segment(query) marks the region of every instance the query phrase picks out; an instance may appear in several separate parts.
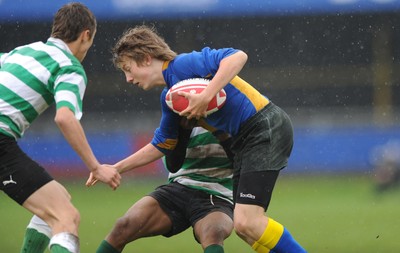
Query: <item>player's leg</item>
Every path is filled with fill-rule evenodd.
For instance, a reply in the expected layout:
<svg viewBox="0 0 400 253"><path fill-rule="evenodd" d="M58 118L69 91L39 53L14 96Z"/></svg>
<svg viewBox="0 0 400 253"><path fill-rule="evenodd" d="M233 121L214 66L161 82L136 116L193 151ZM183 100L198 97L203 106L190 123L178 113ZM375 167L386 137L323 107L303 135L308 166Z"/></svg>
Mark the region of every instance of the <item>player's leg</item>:
<svg viewBox="0 0 400 253"><path fill-rule="evenodd" d="M286 166L293 147L293 128L289 117L281 108L271 103L254 116L242 127L240 132L233 142L233 149L235 152L234 199L235 197L234 223L234 227L237 234L258 252L267 252L271 251L276 253L283 252L306 252L293 238L287 230L281 224L268 218L264 214L269 205L275 183L279 174L279 171Z"/></svg>
<svg viewBox="0 0 400 253"><path fill-rule="evenodd" d="M52 236L52 232L50 226L37 216L35 214L30 221L27 227L24 237L23 244L21 249L21 253L43 253L49 245L50 239Z"/></svg>
<svg viewBox="0 0 400 253"><path fill-rule="evenodd" d="M256 252L263 253L272 251L276 253L287 252L301 253L306 252L295 240L284 226L268 217L264 215L270 201L274 185L279 173L278 171L262 171L248 173L241 175L239 183L235 191L236 197L236 203L234 211L234 225L236 233L253 248Z"/></svg>
<svg viewBox="0 0 400 253"><path fill-rule="evenodd" d="M98 253L107 253L122 252L123 248L130 242L143 237L153 236L165 234L171 230L172 224L171 220L167 214L163 210L160 206L158 201L152 197L148 196L145 196L137 202L126 212L124 216L118 219L112 230L96 251Z"/></svg>
<svg viewBox="0 0 400 253"><path fill-rule="evenodd" d="M233 228L233 202L227 199L212 195L204 191L183 186L181 192L186 195L186 199L190 199L190 201L187 205L186 212L190 215L189 219L192 225L194 234L196 241L200 243L205 253L223 253L224 251L223 247L224 241L232 232Z"/></svg>
<svg viewBox="0 0 400 253"><path fill-rule="evenodd" d="M69 195L63 186L53 180L53 178L39 165L27 156L19 147L16 141L12 138L0 135L0 160L2 165L0 169L2 177L0 178L3 183L0 187L9 197L39 217L53 229L52 241L54 237L59 238L56 234L71 233L74 237L71 239L58 239L54 242L60 242L61 245L68 245L67 249L72 247L68 246L73 244L72 249L77 248L74 252L79 250L76 239L78 228L79 218L79 214L76 209L72 206ZM36 237L34 234L30 239L38 240L38 242L33 241L31 245L35 246L42 244L43 236ZM47 226L43 224L42 228Z"/></svg>
<svg viewBox="0 0 400 253"><path fill-rule="evenodd" d="M72 204L70 200L70 196L65 188L57 182L53 180L34 192L23 204L24 207L42 219L47 224L51 227L52 232L52 236L50 240L50 252L70 252L74 253L79 251L78 227L80 222L80 216L78 211Z"/></svg>
<svg viewBox="0 0 400 253"><path fill-rule="evenodd" d="M196 223L194 227L194 232L203 249L204 249L204 253L223 253L224 251L223 247L224 241L231 233L233 229L233 223L232 218L225 213L220 211L216 211L210 213Z"/></svg>

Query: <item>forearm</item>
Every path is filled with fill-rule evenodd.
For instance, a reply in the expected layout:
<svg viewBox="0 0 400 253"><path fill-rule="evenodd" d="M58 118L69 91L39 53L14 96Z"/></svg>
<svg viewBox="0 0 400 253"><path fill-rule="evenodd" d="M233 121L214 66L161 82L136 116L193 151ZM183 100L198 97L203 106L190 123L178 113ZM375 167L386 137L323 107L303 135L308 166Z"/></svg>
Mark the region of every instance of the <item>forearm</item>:
<svg viewBox="0 0 400 253"><path fill-rule="evenodd" d="M146 165L159 159L163 157L164 155L163 153L156 148L150 143L145 146L133 154L126 158L115 164L115 166L119 172L119 173L123 173L136 168Z"/></svg>
<svg viewBox="0 0 400 253"><path fill-rule="evenodd" d="M64 107L57 110L55 121L58 127L62 133L64 137L70 145L83 161L90 171L94 171L99 165L99 163L93 153L87 140L86 136L82 127L79 121L74 117L73 113L68 108Z"/></svg>
<svg viewBox="0 0 400 253"><path fill-rule="evenodd" d="M180 126L178 137L178 141L177 145L173 151L168 155L165 158L165 163L168 171L174 173L178 171L182 166L186 156L186 151L188 144L190 140L190 135L192 131L192 129L185 129L181 127Z"/></svg>
<svg viewBox="0 0 400 253"><path fill-rule="evenodd" d="M241 71L247 60L247 56L243 51L239 51L223 59L220 64L219 68L212 80L210 84L204 92L206 92L206 96L210 98L214 96L228 83Z"/></svg>

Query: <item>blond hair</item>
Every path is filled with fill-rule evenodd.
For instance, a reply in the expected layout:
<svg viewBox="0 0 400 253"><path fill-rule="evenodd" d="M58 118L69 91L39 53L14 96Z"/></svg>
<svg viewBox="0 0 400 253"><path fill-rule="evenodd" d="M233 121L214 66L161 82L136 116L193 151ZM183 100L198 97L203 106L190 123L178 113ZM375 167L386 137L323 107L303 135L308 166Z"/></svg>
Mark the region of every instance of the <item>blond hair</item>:
<svg viewBox="0 0 400 253"><path fill-rule="evenodd" d="M158 35L154 27L149 27L145 25L142 25L131 28L124 32L112 50L113 57L112 60L114 64L117 68L120 68L120 64L126 57L132 59L140 66L144 63L146 55L150 57L164 61L169 61L174 59L177 54L173 51L172 51L168 45L161 36Z"/></svg>

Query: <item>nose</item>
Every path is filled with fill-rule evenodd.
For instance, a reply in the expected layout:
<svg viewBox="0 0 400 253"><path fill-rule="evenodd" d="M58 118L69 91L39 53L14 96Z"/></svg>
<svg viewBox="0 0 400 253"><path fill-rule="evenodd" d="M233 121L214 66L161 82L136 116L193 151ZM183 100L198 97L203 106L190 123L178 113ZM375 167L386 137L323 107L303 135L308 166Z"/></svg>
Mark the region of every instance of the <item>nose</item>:
<svg viewBox="0 0 400 253"><path fill-rule="evenodd" d="M125 74L126 78L126 80L128 83L132 83L133 81L133 77L129 74Z"/></svg>

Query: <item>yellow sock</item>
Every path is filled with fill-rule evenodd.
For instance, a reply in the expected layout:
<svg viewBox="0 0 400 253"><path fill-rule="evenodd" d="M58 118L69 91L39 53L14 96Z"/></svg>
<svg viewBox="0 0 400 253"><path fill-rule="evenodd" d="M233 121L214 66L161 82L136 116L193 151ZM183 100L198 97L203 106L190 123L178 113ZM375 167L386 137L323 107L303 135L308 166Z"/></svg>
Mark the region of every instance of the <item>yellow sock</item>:
<svg viewBox="0 0 400 253"><path fill-rule="evenodd" d="M269 219L268 224L265 230L259 239L253 244L252 248L256 250L257 252L261 253L268 252L270 251L257 251L260 247L256 244L258 244L268 249L273 249L276 245L280 239L284 231L284 227L281 224L270 218Z"/></svg>
<svg viewBox="0 0 400 253"><path fill-rule="evenodd" d="M270 251L270 250L257 242L254 242L253 246L252 244L252 249L258 253L269 253Z"/></svg>

